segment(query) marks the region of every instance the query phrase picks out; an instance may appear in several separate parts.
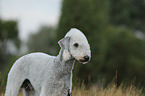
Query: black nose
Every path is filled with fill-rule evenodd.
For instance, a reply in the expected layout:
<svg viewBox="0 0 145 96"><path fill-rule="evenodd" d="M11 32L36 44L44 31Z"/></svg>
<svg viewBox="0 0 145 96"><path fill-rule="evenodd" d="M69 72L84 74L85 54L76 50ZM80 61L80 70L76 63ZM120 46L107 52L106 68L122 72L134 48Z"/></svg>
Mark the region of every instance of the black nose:
<svg viewBox="0 0 145 96"><path fill-rule="evenodd" d="M89 56L84 56L84 60L85 62L89 60Z"/></svg>

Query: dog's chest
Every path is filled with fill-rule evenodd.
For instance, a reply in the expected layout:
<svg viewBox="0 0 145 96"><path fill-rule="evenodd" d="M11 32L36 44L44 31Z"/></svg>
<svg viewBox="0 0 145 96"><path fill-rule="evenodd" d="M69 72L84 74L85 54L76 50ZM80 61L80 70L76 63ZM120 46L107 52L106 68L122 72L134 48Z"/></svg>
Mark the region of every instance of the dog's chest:
<svg viewBox="0 0 145 96"><path fill-rule="evenodd" d="M51 96L67 96L69 90L70 90L71 85L70 82L70 78L68 81L68 78L67 80L68 76L64 76L60 78L60 76L57 77L56 75L56 77L51 79L53 81L48 83L50 84L47 85L49 85L48 90L49 90L49 94L51 94Z"/></svg>

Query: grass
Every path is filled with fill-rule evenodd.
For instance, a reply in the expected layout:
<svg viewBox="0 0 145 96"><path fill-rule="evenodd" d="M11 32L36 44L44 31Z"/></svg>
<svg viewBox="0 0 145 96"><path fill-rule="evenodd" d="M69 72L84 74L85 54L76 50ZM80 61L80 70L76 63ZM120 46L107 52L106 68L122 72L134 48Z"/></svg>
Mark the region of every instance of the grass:
<svg viewBox="0 0 145 96"><path fill-rule="evenodd" d="M115 84L111 84L105 88L98 88L94 85L89 88L85 88L87 87L84 85L83 85L80 87L74 87L72 92L72 96L145 96L145 94L143 94L141 89L138 89L132 85L128 87L125 87L122 85L118 87L117 88Z"/></svg>
<svg viewBox="0 0 145 96"><path fill-rule="evenodd" d="M72 92L72 96L145 96L145 94L142 93L142 90L137 88L132 85L127 87L123 86L123 84L118 87L117 88L115 84L111 84L105 88L101 87L103 88L99 88L95 85L94 85L89 88L88 88L83 84L80 86L74 86ZM4 92L2 92L1 94L0 92L0 96L4 96ZM23 96L21 91L19 95L19 96ZM0 90L2 89L1 87Z"/></svg>

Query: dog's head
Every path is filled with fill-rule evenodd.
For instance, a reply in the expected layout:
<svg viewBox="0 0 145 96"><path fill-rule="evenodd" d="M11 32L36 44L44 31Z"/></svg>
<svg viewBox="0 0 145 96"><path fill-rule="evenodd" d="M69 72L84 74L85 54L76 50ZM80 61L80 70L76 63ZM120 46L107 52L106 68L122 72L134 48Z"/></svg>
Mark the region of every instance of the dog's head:
<svg viewBox="0 0 145 96"><path fill-rule="evenodd" d="M72 28L65 36L64 38L59 41L60 46L63 48L64 48L63 57L63 58L67 60L68 59L72 58L72 57L79 61L80 62L84 64L88 62L90 60L91 56L90 46L87 39L83 33L79 30L75 28Z"/></svg>

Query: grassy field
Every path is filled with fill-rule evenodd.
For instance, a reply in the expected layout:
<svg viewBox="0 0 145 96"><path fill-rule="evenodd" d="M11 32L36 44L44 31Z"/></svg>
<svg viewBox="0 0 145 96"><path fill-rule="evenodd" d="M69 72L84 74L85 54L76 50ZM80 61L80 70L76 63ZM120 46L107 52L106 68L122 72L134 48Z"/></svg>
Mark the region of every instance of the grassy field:
<svg viewBox="0 0 145 96"><path fill-rule="evenodd" d="M85 86L83 85L80 87L74 87L73 89L72 96L145 96L145 94L143 94L141 89L138 89L132 85L128 87L124 87L121 85L120 87L116 87L116 85L114 84L109 85L108 87L104 88L98 88L95 86L93 86L89 88L85 88Z"/></svg>
<svg viewBox="0 0 145 96"><path fill-rule="evenodd" d="M122 85L118 87L117 88L115 84L111 84L105 88L98 88L94 85L89 88L85 88L87 87L83 84L82 83L81 87L76 87L78 86L73 87L72 94L72 96L145 96L145 94L143 94L141 89L138 89L132 85L128 87L125 87ZM1 91L0 96L4 96L4 92L2 92ZM19 96L23 96L21 91L19 95ZM1 87L0 91L2 89Z"/></svg>

